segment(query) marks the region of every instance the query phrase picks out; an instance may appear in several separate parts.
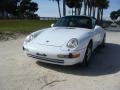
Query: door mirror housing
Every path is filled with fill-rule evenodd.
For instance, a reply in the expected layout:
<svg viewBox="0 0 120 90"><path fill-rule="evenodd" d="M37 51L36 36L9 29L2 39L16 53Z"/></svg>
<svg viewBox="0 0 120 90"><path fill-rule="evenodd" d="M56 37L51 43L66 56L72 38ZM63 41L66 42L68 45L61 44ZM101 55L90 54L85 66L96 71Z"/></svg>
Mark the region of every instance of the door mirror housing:
<svg viewBox="0 0 120 90"><path fill-rule="evenodd" d="M96 25L94 29L95 30L100 29L100 26Z"/></svg>
<svg viewBox="0 0 120 90"><path fill-rule="evenodd" d="M51 27L54 27L54 24L51 24Z"/></svg>

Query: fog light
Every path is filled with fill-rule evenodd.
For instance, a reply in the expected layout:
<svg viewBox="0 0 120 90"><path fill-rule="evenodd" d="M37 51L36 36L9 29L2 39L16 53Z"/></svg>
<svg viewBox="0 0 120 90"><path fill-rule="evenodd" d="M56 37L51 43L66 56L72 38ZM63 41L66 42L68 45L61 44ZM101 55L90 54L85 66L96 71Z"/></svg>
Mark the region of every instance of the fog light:
<svg viewBox="0 0 120 90"><path fill-rule="evenodd" d="M59 58L69 58L69 55L64 55L61 54L57 55Z"/></svg>

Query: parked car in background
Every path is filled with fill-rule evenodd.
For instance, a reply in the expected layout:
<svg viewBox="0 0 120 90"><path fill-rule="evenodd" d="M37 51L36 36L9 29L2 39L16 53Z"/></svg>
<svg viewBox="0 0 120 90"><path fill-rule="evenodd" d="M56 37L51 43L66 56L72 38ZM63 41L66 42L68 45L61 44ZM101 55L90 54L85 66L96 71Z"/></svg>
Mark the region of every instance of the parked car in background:
<svg viewBox="0 0 120 90"><path fill-rule="evenodd" d="M111 26L112 27L116 27L119 26L115 23L112 23Z"/></svg>

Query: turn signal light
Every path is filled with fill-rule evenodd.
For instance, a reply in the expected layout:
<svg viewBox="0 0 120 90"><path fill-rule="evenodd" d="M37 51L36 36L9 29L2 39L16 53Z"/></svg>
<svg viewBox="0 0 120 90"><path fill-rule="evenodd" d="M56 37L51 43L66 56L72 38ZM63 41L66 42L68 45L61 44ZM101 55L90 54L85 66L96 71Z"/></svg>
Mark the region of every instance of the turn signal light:
<svg viewBox="0 0 120 90"><path fill-rule="evenodd" d="M80 54L74 54L70 53L69 56L69 58L76 58L80 57Z"/></svg>
<svg viewBox="0 0 120 90"><path fill-rule="evenodd" d="M74 54L70 53L69 55L60 55L62 54L56 55L60 58L76 58L80 57L80 54Z"/></svg>

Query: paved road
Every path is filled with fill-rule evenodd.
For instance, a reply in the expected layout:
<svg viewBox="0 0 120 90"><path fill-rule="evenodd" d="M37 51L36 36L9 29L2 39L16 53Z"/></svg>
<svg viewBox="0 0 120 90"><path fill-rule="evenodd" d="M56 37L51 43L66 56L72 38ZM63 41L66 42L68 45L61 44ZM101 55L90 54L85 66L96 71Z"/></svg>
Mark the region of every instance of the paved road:
<svg viewBox="0 0 120 90"><path fill-rule="evenodd" d="M75 65L77 66L66 67L54 65L47 64L39 62L37 60L29 58L24 54L21 47L23 42L24 38L20 38L16 40L13 40L5 42L0 42L0 90L120 90L120 32L109 32L111 31L107 32L107 43L105 48L103 49L97 49L94 53L89 67L86 68L81 66Z"/></svg>

